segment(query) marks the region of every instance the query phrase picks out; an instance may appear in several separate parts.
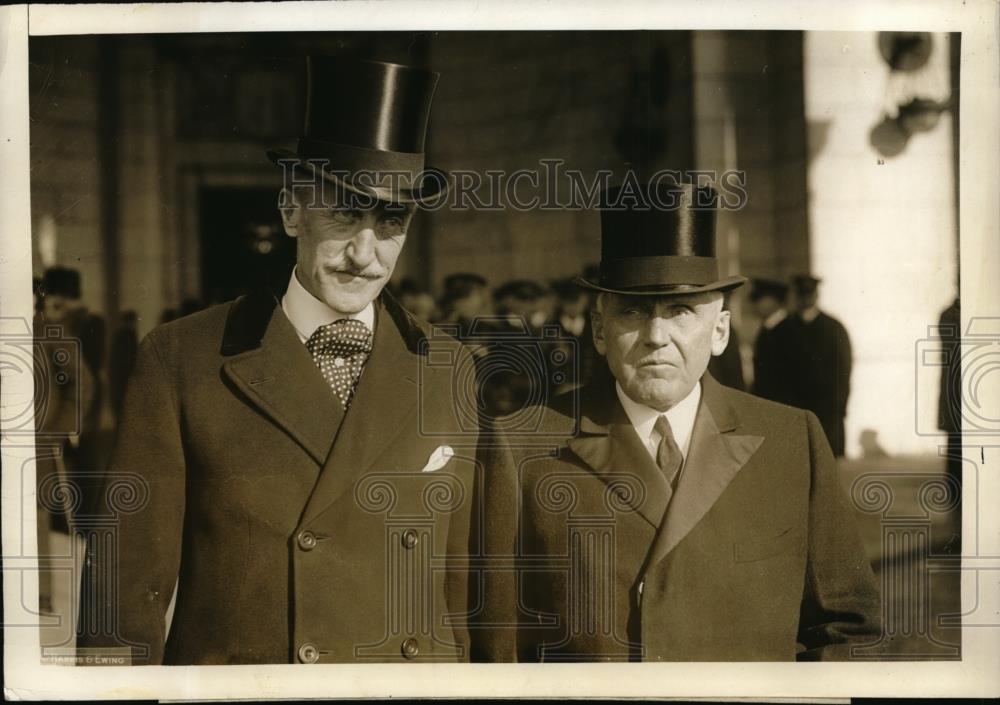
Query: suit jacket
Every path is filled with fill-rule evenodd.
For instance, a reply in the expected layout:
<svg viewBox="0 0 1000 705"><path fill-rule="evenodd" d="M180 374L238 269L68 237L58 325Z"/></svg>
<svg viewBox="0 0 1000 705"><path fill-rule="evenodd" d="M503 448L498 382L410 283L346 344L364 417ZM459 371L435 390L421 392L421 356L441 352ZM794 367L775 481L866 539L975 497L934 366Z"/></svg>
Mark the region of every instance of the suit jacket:
<svg viewBox="0 0 1000 705"><path fill-rule="evenodd" d="M133 663L167 664L459 660L466 657L464 580L476 426L456 418L456 398L470 362L462 344L413 319L385 294L377 301L375 339L349 410L345 413L272 294L250 295L158 327L141 343L103 498L103 513L91 530L79 645L132 647ZM176 605L168 638L163 624L177 582ZM421 472L441 447L434 472Z"/></svg>
<svg viewBox="0 0 1000 705"><path fill-rule="evenodd" d="M631 426L609 382L554 400L534 433L483 450L483 482L479 489L487 512L478 541L485 556L472 633L474 659L497 661L523 660L775 661L848 658L850 645L878 640L880 596L858 538L829 447L814 414L762 400L721 386L707 374L687 457L672 499L665 478ZM574 429L557 438L558 429Z"/></svg>

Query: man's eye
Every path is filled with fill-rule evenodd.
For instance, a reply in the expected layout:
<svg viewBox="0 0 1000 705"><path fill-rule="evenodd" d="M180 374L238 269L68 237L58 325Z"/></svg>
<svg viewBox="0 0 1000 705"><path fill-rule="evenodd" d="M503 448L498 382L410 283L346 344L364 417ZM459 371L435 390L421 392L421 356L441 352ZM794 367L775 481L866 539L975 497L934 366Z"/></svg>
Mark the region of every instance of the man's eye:
<svg viewBox="0 0 1000 705"><path fill-rule="evenodd" d="M381 232L389 236L396 236L404 234L406 230L406 223L405 218L398 216L385 216L379 220Z"/></svg>
<svg viewBox="0 0 1000 705"><path fill-rule="evenodd" d="M329 210L331 218L340 223L353 223L359 218L358 214L350 209L335 207Z"/></svg>

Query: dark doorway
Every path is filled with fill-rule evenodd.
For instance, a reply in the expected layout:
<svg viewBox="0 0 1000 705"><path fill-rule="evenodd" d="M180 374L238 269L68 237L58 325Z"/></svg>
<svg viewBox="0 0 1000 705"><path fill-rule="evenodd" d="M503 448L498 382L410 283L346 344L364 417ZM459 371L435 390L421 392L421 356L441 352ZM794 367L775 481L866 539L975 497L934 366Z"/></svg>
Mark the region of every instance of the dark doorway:
<svg viewBox="0 0 1000 705"><path fill-rule="evenodd" d="M274 188L227 188L207 187L200 190L200 228L202 259L202 294L206 304L228 301L261 286L269 286L281 292L286 284L295 261L295 242L285 234L277 208L278 190Z"/></svg>

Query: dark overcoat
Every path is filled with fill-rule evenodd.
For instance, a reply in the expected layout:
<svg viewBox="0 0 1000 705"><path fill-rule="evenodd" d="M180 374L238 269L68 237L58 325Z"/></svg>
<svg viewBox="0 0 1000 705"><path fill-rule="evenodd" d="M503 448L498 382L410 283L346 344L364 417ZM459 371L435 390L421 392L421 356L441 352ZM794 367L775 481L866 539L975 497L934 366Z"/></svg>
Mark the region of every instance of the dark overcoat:
<svg viewBox="0 0 1000 705"><path fill-rule="evenodd" d="M495 661L624 660L671 661L782 661L850 658L850 647L877 640L880 629L878 588L854 527L852 511L840 485L831 451L815 415L726 388L706 374L687 458L672 499L665 478L637 436L609 382L555 399L534 431L484 450L482 495L487 515L479 538L486 558L472 634L474 659Z"/></svg>
<svg viewBox="0 0 1000 705"><path fill-rule="evenodd" d="M790 322L787 316L771 329L761 326L755 341L753 357L754 378L752 390L754 395L784 404L791 404L794 400L794 389L795 381L791 375L792 369L791 358L792 352L789 338Z"/></svg>
<svg viewBox="0 0 1000 705"><path fill-rule="evenodd" d="M374 346L346 415L272 293L250 295L156 328L143 340L126 398L100 516L92 522L79 645L132 647L133 663L193 664L461 660L466 658L464 565L477 431L474 418L459 418L463 392L471 363L463 345L415 320L384 293L377 301ZM168 636L164 619L176 583L176 604Z"/></svg>
<svg viewBox="0 0 1000 705"><path fill-rule="evenodd" d="M852 367L852 350L849 336L844 326L836 319L821 311L810 323L797 314L784 320L783 339L789 350L784 373L790 393L787 403L811 411L817 416L836 457L844 456L846 442L845 425Z"/></svg>

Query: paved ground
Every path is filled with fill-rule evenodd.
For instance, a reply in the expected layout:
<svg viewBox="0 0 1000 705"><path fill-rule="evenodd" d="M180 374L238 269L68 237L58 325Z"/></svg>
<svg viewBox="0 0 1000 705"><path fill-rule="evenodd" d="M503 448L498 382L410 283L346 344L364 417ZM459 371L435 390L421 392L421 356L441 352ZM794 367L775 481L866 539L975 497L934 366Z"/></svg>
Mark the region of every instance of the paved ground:
<svg viewBox="0 0 1000 705"><path fill-rule="evenodd" d="M960 627L941 624L946 616L961 614L960 589L961 521L960 510L948 493L943 460L932 456L873 460L844 461L840 466L841 479L855 506L862 539L882 588L885 638L878 646L863 652L866 657L913 659L960 658Z"/></svg>

